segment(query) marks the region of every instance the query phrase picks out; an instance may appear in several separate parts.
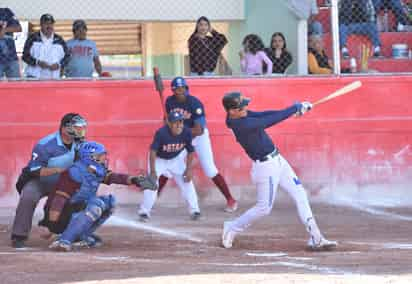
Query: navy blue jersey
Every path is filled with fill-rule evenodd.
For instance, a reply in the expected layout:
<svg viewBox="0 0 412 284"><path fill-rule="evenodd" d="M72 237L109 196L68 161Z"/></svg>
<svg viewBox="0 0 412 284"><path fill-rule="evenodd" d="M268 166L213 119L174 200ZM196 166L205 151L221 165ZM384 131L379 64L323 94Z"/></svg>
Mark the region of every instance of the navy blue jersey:
<svg viewBox="0 0 412 284"><path fill-rule="evenodd" d="M0 39L0 64L4 64L13 61L18 60L15 44L12 32L7 32L5 36ZM20 24L18 20L12 11L8 8L0 8L0 21L5 21L9 27L14 26L19 26Z"/></svg>
<svg viewBox="0 0 412 284"><path fill-rule="evenodd" d="M186 101L182 103L177 101L176 97L173 95L167 98L165 104L167 113L170 113L172 111L177 111L183 114L185 119L184 123L186 127L193 128L195 123L195 122L199 124L204 128L206 127L205 113L203 104L201 103L199 99L195 97L190 95L186 95Z"/></svg>
<svg viewBox="0 0 412 284"><path fill-rule="evenodd" d="M194 148L192 145L192 134L190 128L184 127L182 132L179 136L174 136L171 132L170 128L166 124L155 133L154 139L151 145L151 149L155 151L158 157L169 160L174 158L180 154L185 148L188 153L194 152Z"/></svg>
<svg viewBox="0 0 412 284"><path fill-rule="evenodd" d="M270 138L264 129L269 127L286 119L298 111L297 105L294 105L283 110L258 112L248 111L246 117L235 119L226 118L226 124L233 132L237 140L252 160L260 160L275 150L275 146Z"/></svg>

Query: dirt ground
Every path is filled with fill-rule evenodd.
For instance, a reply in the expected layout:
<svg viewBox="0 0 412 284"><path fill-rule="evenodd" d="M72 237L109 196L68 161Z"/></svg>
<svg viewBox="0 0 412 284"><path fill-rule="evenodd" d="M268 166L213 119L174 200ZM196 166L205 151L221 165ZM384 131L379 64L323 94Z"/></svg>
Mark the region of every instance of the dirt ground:
<svg viewBox="0 0 412 284"><path fill-rule="evenodd" d="M319 204L312 205L316 217L321 228L329 239L340 241L338 250L330 252L309 252L304 249L308 236L298 219L294 205L289 202L277 202L271 215L258 222L243 234L238 236L232 249L221 248L220 243L223 221L238 215L253 204L244 202L235 214L224 213L218 205L202 206L202 219L198 221L190 220L185 208L173 206L157 206L149 223L140 223L137 219L136 206L121 206L110 222L97 232L104 240L104 247L80 250L68 253L58 253L47 250L48 241L41 239L39 229L34 227L27 249L17 250L10 247L9 230L14 208L2 209L0 220L0 283L169 283L246 283L366 283L412 283L412 230L411 221L392 218L390 214L400 214L412 217L412 208L380 209L390 215L382 216L345 207Z"/></svg>

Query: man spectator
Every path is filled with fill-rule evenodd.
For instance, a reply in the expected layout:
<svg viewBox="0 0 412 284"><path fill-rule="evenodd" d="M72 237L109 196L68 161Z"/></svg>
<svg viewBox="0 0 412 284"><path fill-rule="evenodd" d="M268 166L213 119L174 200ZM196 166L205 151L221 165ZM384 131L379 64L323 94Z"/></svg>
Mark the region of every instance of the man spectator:
<svg viewBox="0 0 412 284"><path fill-rule="evenodd" d="M43 14L40 19L40 23L41 27L39 32L35 32L29 36L25 43L23 53L23 59L28 65L26 68L26 76L30 78L45 79L59 79L62 71L69 57L67 46L62 37L54 33L54 25L55 21L52 15L48 14Z"/></svg>
<svg viewBox="0 0 412 284"><path fill-rule="evenodd" d="M73 164L75 158L75 154L79 143L84 140L87 124L86 120L76 113L67 113L61 120L59 130L41 139L34 147L32 153L32 157L27 166L23 168L16 184L16 189L20 195L13 224L11 237L12 241L12 246L16 248L23 248L28 237L32 226L32 220L35 209L40 199L48 194L53 188L62 172Z"/></svg>
<svg viewBox="0 0 412 284"><path fill-rule="evenodd" d="M374 47L373 54L376 58L380 56L380 46L381 44L376 24L376 15L372 0L340 0L339 5L339 23L340 43L343 58L348 59L349 57L349 52L347 48L347 39L350 34L358 34L367 35L370 39Z"/></svg>
<svg viewBox="0 0 412 284"><path fill-rule="evenodd" d="M87 39L87 26L85 20L74 20L72 29L73 33L73 39L70 39L67 44L69 50L70 58L67 65L65 69L65 73L67 77L75 77L92 78L94 68L100 77L102 74L102 68L101 63L99 57L99 53L97 49L96 44L94 41Z"/></svg>
<svg viewBox="0 0 412 284"><path fill-rule="evenodd" d="M8 8L0 8L0 77L1 79L4 75L8 78L19 78L20 76L19 66L17 54L15 44L13 37L13 32L21 32L22 30L21 26L18 20L12 11Z"/></svg>
<svg viewBox="0 0 412 284"><path fill-rule="evenodd" d="M381 11L382 7L383 8L387 9L388 8L392 10L395 15L397 23L397 31L402 32L400 31L404 31L405 27L404 26L408 24L408 20L405 12L404 12L401 0L373 0L374 7L377 14Z"/></svg>

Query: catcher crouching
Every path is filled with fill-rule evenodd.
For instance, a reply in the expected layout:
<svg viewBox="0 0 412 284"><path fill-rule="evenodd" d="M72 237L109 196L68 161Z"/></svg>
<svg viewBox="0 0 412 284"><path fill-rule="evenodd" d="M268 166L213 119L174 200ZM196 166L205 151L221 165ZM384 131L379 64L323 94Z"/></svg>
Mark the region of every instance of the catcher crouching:
<svg viewBox="0 0 412 284"><path fill-rule="evenodd" d="M113 184L120 184L129 185L133 184L142 189L157 190L156 182L152 180L150 176L143 175L133 176L111 172L107 167L107 152L103 144L95 142L85 142L80 145L77 161L72 166L62 173L54 189L49 195L44 210L44 217L38 225L47 227L49 231L60 236L48 247L54 250L61 251L71 251L75 242L82 246L91 247L96 247L102 245L102 239L93 233L113 214L115 206L115 198L112 194L98 196L97 191L100 184L104 183L108 185Z"/></svg>

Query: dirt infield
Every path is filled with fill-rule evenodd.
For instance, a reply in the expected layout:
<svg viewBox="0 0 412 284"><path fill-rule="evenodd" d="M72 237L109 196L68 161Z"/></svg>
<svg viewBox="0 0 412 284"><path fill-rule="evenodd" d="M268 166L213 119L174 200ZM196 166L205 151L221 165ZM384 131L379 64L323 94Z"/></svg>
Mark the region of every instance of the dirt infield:
<svg viewBox="0 0 412 284"><path fill-rule="evenodd" d="M157 206L149 223L143 224L137 221L135 206L121 206L109 224L103 227L99 232L105 242L104 247L67 253L55 253L47 249L48 242L39 237L39 230L35 227L28 244L30 248L23 250L11 249L9 241L9 227L14 209L1 216L0 239L0 283L98 283L162 283L327 283L412 283L412 228L410 219L398 216L412 216L412 208L392 209L376 208L372 211L367 212L349 208L329 205L313 204L313 208L319 224L327 237L339 241L339 248L332 252L309 252L305 250L307 235L298 219L294 205L288 202L278 202L271 214L237 238L232 249L220 248L222 222L234 215L222 212L218 205L203 206L203 218L198 221L191 221L184 208L172 206ZM249 203L241 205L237 215L249 207ZM372 212L385 212L378 216Z"/></svg>

